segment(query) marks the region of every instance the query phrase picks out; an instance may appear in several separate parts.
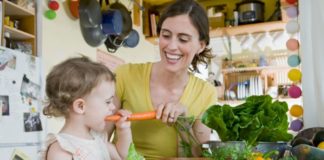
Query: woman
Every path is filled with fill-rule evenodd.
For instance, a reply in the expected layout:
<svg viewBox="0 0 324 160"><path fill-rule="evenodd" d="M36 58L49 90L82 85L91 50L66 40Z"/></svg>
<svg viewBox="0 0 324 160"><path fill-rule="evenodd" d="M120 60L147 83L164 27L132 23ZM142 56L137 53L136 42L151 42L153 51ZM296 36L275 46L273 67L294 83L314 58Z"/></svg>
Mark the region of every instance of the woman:
<svg viewBox="0 0 324 160"><path fill-rule="evenodd" d="M130 111L133 113L157 110L156 120L146 121L136 121L132 122L132 128L133 139L137 151L144 155L146 159L156 159L164 157L176 157L180 156L177 152L179 139L176 131L174 127L169 125L176 121L179 116L195 116L196 120L191 130L197 140L201 143L208 141L211 130L200 122L199 117L208 107L216 102L216 89L210 84L194 76L192 72L198 72L198 64L202 63L207 64L208 59L212 58L210 50L205 47L209 44L209 27L207 15L202 7L193 0L179 0L168 6L161 16L157 29L159 36L160 61L155 63L135 64L127 64L120 67L116 70L116 98L115 107L122 108ZM200 145L196 145L191 148L195 156L199 156L198 149ZM109 134L112 133L113 128L109 128Z"/></svg>

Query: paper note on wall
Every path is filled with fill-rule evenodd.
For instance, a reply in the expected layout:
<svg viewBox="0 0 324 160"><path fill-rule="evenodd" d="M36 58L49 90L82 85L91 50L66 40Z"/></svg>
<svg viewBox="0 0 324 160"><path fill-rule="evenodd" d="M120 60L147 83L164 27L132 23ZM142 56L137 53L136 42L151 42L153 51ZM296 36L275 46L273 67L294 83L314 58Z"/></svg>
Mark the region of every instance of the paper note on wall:
<svg viewBox="0 0 324 160"><path fill-rule="evenodd" d="M96 60L100 63L104 64L107 67L112 71L114 72L115 69L120 65L125 63L126 62L122 59L116 56L114 56L107 52L103 51L99 49L97 49Z"/></svg>

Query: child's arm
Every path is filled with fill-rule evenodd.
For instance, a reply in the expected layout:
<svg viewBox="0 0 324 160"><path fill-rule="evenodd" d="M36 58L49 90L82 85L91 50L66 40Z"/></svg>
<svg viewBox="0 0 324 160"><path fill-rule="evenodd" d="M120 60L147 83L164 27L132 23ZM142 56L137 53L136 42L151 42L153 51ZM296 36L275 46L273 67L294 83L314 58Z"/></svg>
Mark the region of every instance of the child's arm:
<svg viewBox="0 0 324 160"><path fill-rule="evenodd" d="M61 148L58 142L56 142L51 145L50 145L46 155L46 160L71 160L72 158L72 157L71 153L70 153L66 151Z"/></svg>
<svg viewBox="0 0 324 160"><path fill-rule="evenodd" d="M116 132L114 133L117 133L117 141L115 145L109 144L108 145L109 152L112 159L126 159L128 154L128 150L130 145L132 142L132 136L130 126L131 121L127 121L127 117L131 114L129 111L125 110L119 110L118 113L119 114L122 116L116 123Z"/></svg>

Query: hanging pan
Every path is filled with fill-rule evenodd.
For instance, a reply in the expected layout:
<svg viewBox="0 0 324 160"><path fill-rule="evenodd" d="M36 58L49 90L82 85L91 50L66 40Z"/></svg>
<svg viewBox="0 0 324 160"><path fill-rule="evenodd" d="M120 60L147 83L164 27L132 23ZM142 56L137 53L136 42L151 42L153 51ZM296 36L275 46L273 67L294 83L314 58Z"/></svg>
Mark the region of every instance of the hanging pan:
<svg viewBox="0 0 324 160"><path fill-rule="evenodd" d="M102 19L100 7L99 3L95 0L80 0L79 5L80 26L83 37L87 44L93 47L96 47L102 44L106 40L107 36L108 35L104 34L101 28Z"/></svg>
<svg viewBox="0 0 324 160"><path fill-rule="evenodd" d="M117 1L116 2L110 5L109 8L111 9L115 9L120 11L122 16L123 25L121 34L119 36L120 39L122 39L126 38L131 31L132 29L132 25L131 12L129 11L128 10L124 5Z"/></svg>

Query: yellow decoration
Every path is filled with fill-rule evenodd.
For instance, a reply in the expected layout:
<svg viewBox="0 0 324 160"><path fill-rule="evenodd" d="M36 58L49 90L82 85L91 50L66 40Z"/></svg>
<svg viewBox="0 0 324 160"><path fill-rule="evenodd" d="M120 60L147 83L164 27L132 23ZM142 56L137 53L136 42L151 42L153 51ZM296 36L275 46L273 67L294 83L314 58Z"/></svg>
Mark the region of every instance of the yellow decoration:
<svg viewBox="0 0 324 160"><path fill-rule="evenodd" d="M322 143L321 141L317 147L320 149L324 150L324 141L322 141Z"/></svg>
<svg viewBox="0 0 324 160"><path fill-rule="evenodd" d="M295 82L299 82L301 80L302 74L300 71L301 70L295 69L291 69L288 73L288 77L291 81Z"/></svg>
<svg viewBox="0 0 324 160"><path fill-rule="evenodd" d="M295 117L299 117L303 115L303 108L299 105L296 104L294 105L290 108L290 115L294 116Z"/></svg>
<svg viewBox="0 0 324 160"><path fill-rule="evenodd" d="M34 107L32 107L31 110L32 113L35 113L36 112L36 108Z"/></svg>

